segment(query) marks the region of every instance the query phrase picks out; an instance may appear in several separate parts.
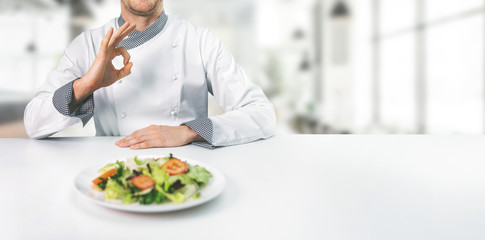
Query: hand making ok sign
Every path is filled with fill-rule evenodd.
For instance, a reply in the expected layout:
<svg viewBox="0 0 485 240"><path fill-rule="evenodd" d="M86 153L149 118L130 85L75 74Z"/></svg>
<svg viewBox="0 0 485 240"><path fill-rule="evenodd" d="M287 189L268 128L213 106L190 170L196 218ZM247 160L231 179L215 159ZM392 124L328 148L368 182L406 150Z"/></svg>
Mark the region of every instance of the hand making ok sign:
<svg viewBox="0 0 485 240"><path fill-rule="evenodd" d="M127 22L114 32L112 27L109 29L102 42L98 54L88 72L84 76L73 83L74 97L70 105L71 112L91 94L98 89L112 85L115 82L125 77L130 74L133 63L129 62L130 56L126 49L118 46L124 38L136 28L136 25ZM113 66L112 61L115 57L121 55L124 59L124 67L118 70Z"/></svg>

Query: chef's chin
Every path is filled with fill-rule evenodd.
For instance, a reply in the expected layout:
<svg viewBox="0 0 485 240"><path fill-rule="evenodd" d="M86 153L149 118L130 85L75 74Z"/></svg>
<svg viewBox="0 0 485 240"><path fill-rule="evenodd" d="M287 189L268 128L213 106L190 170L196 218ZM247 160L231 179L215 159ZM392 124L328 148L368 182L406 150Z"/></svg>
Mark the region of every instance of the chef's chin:
<svg viewBox="0 0 485 240"><path fill-rule="evenodd" d="M158 9L162 7L163 0L121 0L121 4L131 13L135 15L142 16L148 16L156 12L157 12Z"/></svg>

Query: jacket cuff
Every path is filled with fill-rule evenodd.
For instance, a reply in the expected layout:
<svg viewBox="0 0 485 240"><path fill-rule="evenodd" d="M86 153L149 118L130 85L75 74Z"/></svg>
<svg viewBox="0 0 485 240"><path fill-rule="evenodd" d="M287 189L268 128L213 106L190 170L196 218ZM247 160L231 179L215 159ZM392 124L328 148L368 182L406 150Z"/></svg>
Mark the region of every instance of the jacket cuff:
<svg viewBox="0 0 485 240"><path fill-rule="evenodd" d="M54 107L63 115L73 117L77 117L81 119L84 127L94 113L94 99L92 93L75 111L71 113L69 109L69 106L72 101L73 97L73 84L74 80L61 87L55 91L52 99Z"/></svg>
<svg viewBox="0 0 485 240"><path fill-rule="evenodd" d="M192 144L203 147L211 149L213 149L216 147L212 145L213 129L213 125L211 119L207 117L202 117L204 118L200 118L181 124L187 126L194 130L200 136L205 140L208 142L192 142Z"/></svg>
<svg viewBox="0 0 485 240"><path fill-rule="evenodd" d="M207 142L192 142L192 144L197 146L209 149L211 149L211 150L216 148L217 147Z"/></svg>

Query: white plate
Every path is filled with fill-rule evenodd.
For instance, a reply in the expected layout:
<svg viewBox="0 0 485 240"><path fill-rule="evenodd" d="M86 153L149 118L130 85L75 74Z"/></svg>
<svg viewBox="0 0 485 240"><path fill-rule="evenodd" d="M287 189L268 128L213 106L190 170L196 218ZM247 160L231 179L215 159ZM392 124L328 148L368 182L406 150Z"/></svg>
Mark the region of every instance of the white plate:
<svg viewBox="0 0 485 240"><path fill-rule="evenodd" d="M122 204L121 201L115 200L106 200L104 196L104 192L97 191L92 189L92 180L99 176L98 170L107 164L110 163L116 162L116 160L93 166L83 170L75 177L74 184L78 192L92 201L103 206L124 211L152 213L157 212L166 212L184 209L200 205L213 199L220 194L221 194L225 186L225 178L218 170L202 162L184 158L178 158L192 165L197 165L205 168L212 173L212 177L206 186L200 190L200 198L196 199L192 198L183 203L173 203L169 202L161 204L142 205L138 203L126 204ZM152 158L155 156L138 156L138 158ZM118 159L123 161L126 159Z"/></svg>

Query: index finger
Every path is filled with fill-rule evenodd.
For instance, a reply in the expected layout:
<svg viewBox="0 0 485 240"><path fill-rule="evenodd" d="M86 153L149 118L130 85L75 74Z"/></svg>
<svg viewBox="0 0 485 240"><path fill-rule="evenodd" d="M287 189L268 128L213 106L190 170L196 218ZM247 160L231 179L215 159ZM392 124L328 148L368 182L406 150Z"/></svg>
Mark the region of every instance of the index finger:
<svg viewBox="0 0 485 240"><path fill-rule="evenodd" d="M100 48L105 51L107 49L108 45L109 42L113 34L113 29L111 26L101 43L101 47Z"/></svg>
<svg viewBox="0 0 485 240"><path fill-rule="evenodd" d="M115 52L117 56L122 55L124 60L124 65L126 66L129 62L131 57L130 54L129 54L124 46L122 46L117 48L116 47Z"/></svg>

